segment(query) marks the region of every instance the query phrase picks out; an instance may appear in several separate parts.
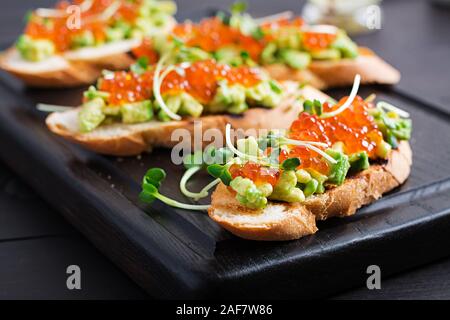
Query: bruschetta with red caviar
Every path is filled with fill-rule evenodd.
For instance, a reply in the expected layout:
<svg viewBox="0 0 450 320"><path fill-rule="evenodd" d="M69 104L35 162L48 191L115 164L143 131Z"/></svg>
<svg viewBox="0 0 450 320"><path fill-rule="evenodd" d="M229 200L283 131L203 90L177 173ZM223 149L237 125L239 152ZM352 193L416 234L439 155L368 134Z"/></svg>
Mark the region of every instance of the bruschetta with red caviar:
<svg viewBox="0 0 450 320"><path fill-rule="evenodd" d="M149 38L132 51L138 57L146 56L152 61L156 61L168 51L172 50L173 42L167 39L176 39L188 48L176 58L175 62L194 61L198 59L214 58L219 62L230 64L234 66L245 65L258 65L264 67L275 80L292 80L309 84L319 89L340 86L351 85L356 74L361 74L362 83L396 84L400 79L400 73L369 49L359 46L349 38L345 31L331 25L307 25L301 18L282 15L264 19L254 19L243 11L244 6L236 4L232 7L231 14L220 13L216 17L204 19L199 23L186 22L176 25L170 33Z"/></svg>
<svg viewBox="0 0 450 320"><path fill-rule="evenodd" d="M172 147L179 144L179 139L171 137L175 129L187 129L194 139L195 119L201 120L202 130L215 129L224 132L226 123L231 123L233 127L241 129L280 128L291 122L302 108L298 102L302 93L312 97L322 97L322 93L310 87L299 88L299 84L291 82L280 83L271 79L263 70L246 66L232 67L209 60L173 65L165 65L163 59L155 66L148 66L143 60L133 66L130 71L106 72L98 81L97 86L91 86L84 94L83 106L62 112L55 112L48 116L46 123L50 130L57 134L82 145L92 150L103 154L125 156L136 155L156 147ZM40 105L41 110L49 107Z"/></svg>
<svg viewBox="0 0 450 320"><path fill-rule="evenodd" d="M176 22L172 16L176 10L176 4L171 1L143 0L75 0L71 1L59 1L53 9L40 8L27 15L27 24L24 32L17 41L14 47L3 53L0 58L0 68L14 75L23 80L26 85L37 87L70 87L91 84L100 76L103 69L114 70L120 70L128 68L135 61L128 53L141 44L143 38L170 31Z"/></svg>
<svg viewBox="0 0 450 320"><path fill-rule="evenodd" d="M141 200L149 203L157 199L176 207L194 210L208 210L209 217L237 236L247 239L271 241L292 240L315 233L317 229L316 221L336 217L344 217L352 215L362 206L372 203L384 194L403 184L409 175L412 162L412 154L408 141L411 135L412 125L408 113L386 102L373 103L373 96L365 100L357 95L357 88L360 80L358 76L350 96L335 102L312 100L305 100L303 110L290 125L289 130L274 130L263 136L243 138L234 143L231 134L231 125L226 126L226 148L213 149L186 157L185 162L187 170L180 184L182 193L188 197L197 200L208 196L208 190L216 186L210 205L183 204L161 195L158 189L166 174L161 169L155 168L149 170L143 180ZM206 167L215 180L198 193L187 190L187 182L194 173Z"/></svg>

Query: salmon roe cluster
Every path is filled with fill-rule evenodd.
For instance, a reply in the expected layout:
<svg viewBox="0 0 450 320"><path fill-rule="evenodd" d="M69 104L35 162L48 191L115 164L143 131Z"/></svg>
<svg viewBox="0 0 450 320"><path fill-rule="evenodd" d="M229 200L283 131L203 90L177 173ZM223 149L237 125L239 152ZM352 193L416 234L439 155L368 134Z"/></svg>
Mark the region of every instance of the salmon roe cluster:
<svg viewBox="0 0 450 320"><path fill-rule="evenodd" d="M43 18L33 14L25 30L25 34L34 39L44 39L52 41L55 45L57 52L63 52L69 50L74 37L82 34L87 31L91 31L96 41L101 42L106 40L106 31L109 21L97 19L97 17L116 1L112 0L93 0L91 7L87 10L81 13L81 27L70 29L67 25L69 15L65 16L48 18ZM134 2L121 1L121 5L113 17L115 19L121 19L129 22L133 22L137 16L138 9L142 1L139 0ZM71 2L67 1L60 1L54 8L65 12L68 7L72 5L81 5L85 0L75 0Z"/></svg>
<svg viewBox="0 0 450 320"><path fill-rule="evenodd" d="M337 142L343 142L346 155L366 151L369 157L372 159L376 158L376 151L377 145L383 141L383 135L379 130L373 118L368 111L371 105L358 96L355 99L350 107L336 116L328 118L320 118L316 115L310 114L306 112L301 113L298 118L292 124L289 131L288 138L300 141L312 141L325 143L330 147ZM322 156L306 147L300 146L292 146L287 150L281 150L279 158L280 163L288 159L297 157L302 161L298 169L312 169L326 176L329 172L330 166L328 162L322 159ZM268 182L274 185L279 177L278 169L268 168L261 165L250 162L244 165L234 165L230 168L230 172L233 178L240 176L248 178L259 183ZM346 101L347 97L343 97L335 106L331 106L328 102L323 104L323 112L330 112L339 108ZM268 148L265 154L270 154L272 148Z"/></svg>
<svg viewBox="0 0 450 320"><path fill-rule="evenodd" d="M275 187L278 180L280 173L280 171L276 169L268 167L265 167L259 164L252 162L248 162L243 165L234 164L230 166L229 171L233 179L239 176L250 179L257 185L268 183Z"/></svg>
<svg viewBox="0 0 450 320"><path fill-rule="evenodd" d="M216 93L220 80L226 80L228 84L239 84L245 87L251 87L258 84L263 78L261 72L254 68L246 67L238 67L236 68L217 63L213 60L206 60L204 61L194 62L184 69L182 74L175 71L170 72L161 85L161 94L185 92L197 99L200 103L207 104L213 99ZM142 101L150 98L152 93L154 70L139 74L129 72L121 71L108 74L99 81L98 89L110 93L109 103L112 105L120 105L124 103Z"/></svg>
<svg viewBox="0 0 450 320"><path fill-rule="evenodd" d="M178 37L186 41L186 45L192 47L198 47L207 52L213 52L228 46L236 46L248 52L251 58L255 60L259 60L260 55L266 44L265 39L256 39L253 37L242 34L238 29L231 27L225 24L218 18L213 18L209 19L205 19L198 24L188 23L179 24L174 28L173 33Z"/></svg>
<svg viewBox="0 0 450 320"><path fill-rule="evenodd" d="M383 135L378 129L373 118L368 111L370 105L364 101L361 97L357 96L350 107L336 116L322 119L317 116L304 112L292 124L290 130L289 137L296 140L311 141L315 141L325 143L331 146L337 142L343 142L346 154L351 154L359 152L366 151L370 158L376 158L376 151L377 145L383 141ZM294 157L299 157L302 162L301 167L314 169L322 173L326 173L328 168L328 163L320 159L319 155L305 147L296 146L287 153L281 155L280 161ZM344 97L335 106L331 106L328 102L323 104L323 112L330 112L339 108L348 98Z"/></svg>
<svg viewBox="0 0 450 320"><path fill-rule="evenodd" d="M336 34L325 33L309 32L304 32L303 35L303 43L304 47L311 51L319 51L328 48L335 40L337 36Z"/></svg>

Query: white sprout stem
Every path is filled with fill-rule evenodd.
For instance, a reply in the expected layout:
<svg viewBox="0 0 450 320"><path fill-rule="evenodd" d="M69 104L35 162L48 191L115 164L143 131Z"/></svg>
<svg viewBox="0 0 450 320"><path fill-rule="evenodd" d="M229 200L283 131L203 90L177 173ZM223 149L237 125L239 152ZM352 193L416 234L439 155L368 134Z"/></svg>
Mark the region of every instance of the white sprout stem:
<svg viewBox="0 0 450 320"><path fill-rule="evenodd" d="M84 0L82 4L80 6L81 12L85 12L89 10L92 6L94 1L92 0Z"/></svg>
<svg viewBox="0 0 450 320"><path fill-rule="evenodd" d="M190 168L184 173L180 181L180 189L183 194L184 195L195 200L198 200L207 196L208 196L208 191L204 192L203 189L200 192L196 193L189 191L186 186L187 183L192 176L200 170L201 170L201 166L198 166Z"/></svg>
<svg viewBox="0 0 450 320"><path fill-rule="evenodd" d="M59 18L68 16L67 12L63 10L58 9L38 8L35 12L36 15L43 18Z"/></svg>
<svg viewBox="0 0 450 320"><path fill-rule="evenodd" d="M209 210L207 209L211 206L209 205L195 205L183 203L176 201L158 193L154 195L154 197L167 204L173 207L189 210L204 211Z"/></svg>
<svg viewBox="0 0 450 320"><path fill-rule="evenodd" d="M254 19L255 22L259 25L276 21L283 19L291 19L294 15L295 14L291 11L284 11L279 13L262 17Z"/></svg>
<svg viewBox="0 0 450 320"><path fill-rule="evenodd" d="M113 16L120 8L122 4L121 5L121 1L117 0L118 1L113 2L109 7L104 10L102 14L100 14L99 19L102 20L108 20L113 17Z"/></svg>
<svg viewBox="0 0 450 320"><path fill-rule="evenodd" d="M322 142L310 141L304 141L291 139L283 137L282 136L281 141L286 143L287 144L294 145L298 143L304 144L308 144L325 148L328 147L328 144Z"/></svg>
<svg viewBox="0 0 450 320"><path fill-rule="evenodd" d="M45 112L62 112L73 109L73 107L67 106L54 105L48 104L40 103L36 105L37 110Z"/></svg>
<svg viewBox="0 0 450 320"><path fill-rule="evenodd" d="M201 193L206 193L204 192L208 193L211 188L212 188L221 182L221 180L222 179L218 178L217 179L213 181L204 187L200 192Z"/></svg>
<svg viewBox="0 0 450 320"><path fill-rule="evenodd" d="M234 144L232 143L231 136L231 124L227 124L226 127L226 143L229 149L235 154L241 158L247 159L257 162L262 158L256 156L248 155L244 153L243 153L234 147Z"/></svg>
<svg viewBox="0 0 450 320"><path fill-rule="evenodd" d="M169 54L165 54L160 60L157 65L154 73L153 84L153 93L157 102L162 110L171 118L178 121L182 119L180 116L175 113L171 111L165 103L161 95L161 88L162 82L164 79L164 77L160 78L163 65L169 57ZM162 74L166 76L169 74L165 72Z"/></svg>
<svg viewBox="0 0 450 320"><path fill-rule="evenodd" d="M91 16L85 19L85 21L89 22L100 21L106 21L112 18L116 12L120 9L121 5L122 5L120 0L116 0L100 14L99 15Z"/></svg>
<svg viewBox="0 0 450 320"><path fill-rule="evenodd" d="M358 92L361 79L361 77L358 73L355 77L352 89L350 95L342 106L332 112L324 113L319 117L324 118L328 118L333 117L339 114L344 111L349 107L351 106Z"/></svg>
<svg viewBox="0 0 450 320"><path fill-rule="evenodd" d="M338 30L337 26L329 25L321 24L323 25L306 25L301 27L301 30L304 32L308 32L326 34L337 34Z"/></svg>
<svg viewBox="0 0 450 320"><path fill-rule="evenodd" d="M407 112L384 101L381 101L377 103L377 108L380 108L397 113L400 117L405 118L409 118L410 116L411 115Z"/></svg>
<svg viewBox="0 0 450 320"><path fill-rule="evenodd" d="M314 151L319 154L323 157L329 162L336 165L337 161L325 152L324 151L309 143L299 142L301 141L297 141L294 143L289 143L287 144L299 146L303 146L310 149L310 150ZM294 141L296 140L291 140Z"/></svg>

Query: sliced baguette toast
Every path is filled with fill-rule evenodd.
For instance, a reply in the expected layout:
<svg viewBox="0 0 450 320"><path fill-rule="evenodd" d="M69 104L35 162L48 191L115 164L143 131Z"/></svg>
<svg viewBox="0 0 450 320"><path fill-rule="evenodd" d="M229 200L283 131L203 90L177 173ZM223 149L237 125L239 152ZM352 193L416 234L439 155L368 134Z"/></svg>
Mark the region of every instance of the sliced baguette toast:
<svg viewBox="0 0 450 320"><path fill-rule="evenodd" d="M343 217L353 215L357 209L378 199L385 193L392 190L402 184L409 176L412 163L412 153L408 142L401 142L398 149L394 150L385 164L379 165L373 165L368 169L346 179L343 185L331 189L322 194L312 196L302 203L292 203L270 202L265 209L257 210L252 210L239 203L225 185L220 184L212 195L212 203L208 213L211 218L227 230L240 237L251 240L280 241L297 239L307 235L313 234L317 231L316 220L324 220L331 217Z"/></svg>
<svg viewBox="0 0 450 320"><path fill-rule="evenodd" d="M39 62L29 62L21 58L19 53L15 48L11 48L3 52L0 56L0 68L12 74L23 81L27 86L43 88L59 88L74 87L92 84L101 76L103 70L123 70L129 68L135 61L133 57L129 54L132 49L140 45L141 41L136 39L131 39L111 43L96 47L85 48L74 51L69 51L61 55L56 55L46 60ZM177 22L173 17L171 23L167 23L167 29L160 32L169 32Z"/></svg>
<svg viewBox="0 0 450 320"><path fill-rule="evenodd" d="M80 133L78 127L78 115L80 108L76 108L72 110L59 113L53 113L47 117L46 124L51 131L67 139L77 143L95 152L109 155L124 156L136 155L150 150L155 147L172 147L178 144L180 140L172 139L172 133L177 129L185 129L190 133L190 137L194 137L195 120L201 121L203 133L209 129L214 129L224 133L226 124L230 123L234 129L252 130L263 129L287 129L291 122L296 119L301 109L301 105L293 103L292 99L296 98L301 90L300 94L307 99L318 99L324 102L329 96L309 86L299 89L297 83L291 82L284 82L283 86L285 93L283 102L278 106L272 109L256 108L251 108L241 115L231 115L227 114L202 116L198 119L188 118L181 121L162 122L154 121L138 124L119 124L103 125L89 133Z"/></svg>
<svg viewBox="0 0 450 320"><path fill-rule="evenodd" d="M374 53L369 48L359 48L360 54L356 59L345 59L334 61L313 61L306 70L293 70L285 65L275 64L264 67L273 78L281 81L286 80L298 81L301 83L307 83L319 89L324 89L332 87L337 87L351 85L356 74L361 74L361 84L385 84L389 85L398 83L400 80L400 72L394 68Z"/></svg>

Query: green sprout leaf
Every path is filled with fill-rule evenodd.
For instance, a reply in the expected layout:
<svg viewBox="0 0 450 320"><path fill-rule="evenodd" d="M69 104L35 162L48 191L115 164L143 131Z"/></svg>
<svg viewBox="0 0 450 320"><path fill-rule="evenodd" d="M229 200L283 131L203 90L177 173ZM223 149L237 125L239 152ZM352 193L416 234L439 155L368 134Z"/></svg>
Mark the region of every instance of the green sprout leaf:
<svg viewBox="0 0 450 320"><path fill-rule="evenodd" d="M148 170L143 179L143 189L145 189L145 187L149 185L153 186L158 190L160 187L166 176L166 174L164 170L160 168L153 168L149 170Z"/></svg>
<svg viewBox="0 0 450 320"><path fill-rule="evenodd" d="M228 186L230 183L232 179L231 175L226 166L217 164L213 164L213 165L208 166L207 170L210 175L216 178L221 180L224 184Z"/></svg>
<svg viewBox="0 0 450 320"><path fill-rule="evenodd" d="M130 69L132 72L140 75L147 71L149 65L149 61L148 57L143 56L145 57L140 57L136 62L136 63L131 66Z"/></svg>
<svg viewBox="0 0 450 320"><path fill-rule="evenodd" d="M303 105L304 111L313 115L318 115L318 116L322 115L323 111L323 106L321 102L319 100L315 99L316 100L306 100Z"/></svg>
<svg viewBox="0 0 450 320"><path fill-rule="evenodd" d="M159 189L162 183L166 176L165 170L158 168L153 168L148 170L143 179L142 186L142 190L139 195L140 201L147 203L151 203L157 199L170 206L182 209L203 211L208 209L209 205L195 205L182 203L175 200L169 198L159 193Z"/></svg>
<svg viewBox="0 0 450 320"><path fill-rule="evenodd" d="M288 158L290 159L286 159L281 165L281 168L286 171L291 170L296 170L296 169L301 163L300 159L298 158Z"/></svg>
<svg viewBox="0 0 450 320"><path fill-rule="evenodd" d="M250 55L248 51L243 50L243 51L240 52L240 55L243 60L247 60L250 59Z"/></svg>

